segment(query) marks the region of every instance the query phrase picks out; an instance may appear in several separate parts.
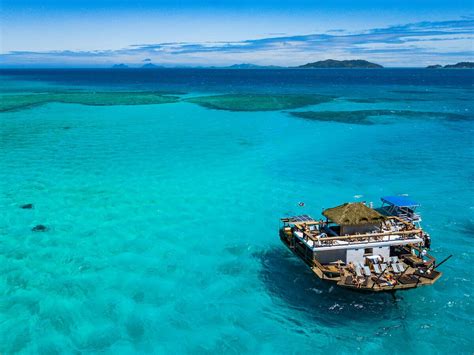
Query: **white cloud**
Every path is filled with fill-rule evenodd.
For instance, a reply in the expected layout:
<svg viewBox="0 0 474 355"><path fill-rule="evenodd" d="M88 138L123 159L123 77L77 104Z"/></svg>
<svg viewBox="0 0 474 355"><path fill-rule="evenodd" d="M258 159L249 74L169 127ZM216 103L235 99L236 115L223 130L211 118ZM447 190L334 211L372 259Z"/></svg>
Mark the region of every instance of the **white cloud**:
<svg viewBox="0 0 474 355"><path fill-rule="evenodd" d="M359 58L377 62L384 65L401 66L421 66L435 62L442 64L463 60L473 60L474 20L467 18L459 20L414 23L380 28L375 28L355 33L337 32L292 36L283 36L237 41L178 42L168 43L135 44L119 50L71 51L14 51L1 55L3 65L32 65L107 66L116 63L139 64L145 56L157 64L172 65L226 65L243 62L251 62L257 64L291 66L328 58L341 59Z"/></svg>

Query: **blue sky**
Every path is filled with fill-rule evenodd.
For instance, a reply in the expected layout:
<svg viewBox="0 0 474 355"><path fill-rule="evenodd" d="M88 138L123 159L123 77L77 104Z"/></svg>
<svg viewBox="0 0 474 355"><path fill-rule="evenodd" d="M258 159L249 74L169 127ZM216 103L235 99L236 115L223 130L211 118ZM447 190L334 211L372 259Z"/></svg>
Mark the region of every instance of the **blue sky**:
<svg viewBox="0 0 474 355"><path fill-rule="evenodd" d="M345 0L324 1L316 0L273 1L265 0L214 1L88 0L41 0L2 0L1 23L0 66L68 66L77 67L92 66L107 67L118 62L138 66L148 59L154 63L168 66L225 65L240 63L295 65L328 58L343 59L364 58L388 66L421 66L437 63L443 64L474 59L474 10L472 1L404 0L393 1Z"/></svg>

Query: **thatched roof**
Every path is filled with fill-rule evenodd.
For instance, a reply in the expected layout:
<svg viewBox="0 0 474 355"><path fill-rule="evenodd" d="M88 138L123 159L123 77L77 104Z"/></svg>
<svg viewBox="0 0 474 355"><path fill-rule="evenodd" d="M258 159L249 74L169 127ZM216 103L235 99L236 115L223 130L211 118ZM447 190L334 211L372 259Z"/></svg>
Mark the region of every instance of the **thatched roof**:
<svg viewBox="0 0 474 355"><path fill-rule="evenodd" d="M345 204L332 208L327 209L323 211L323 215L332 221L340 225L354 225L371 224L375 224L379 223L386 218L373 209L368 207L362 203L345 203Z"/></svg>

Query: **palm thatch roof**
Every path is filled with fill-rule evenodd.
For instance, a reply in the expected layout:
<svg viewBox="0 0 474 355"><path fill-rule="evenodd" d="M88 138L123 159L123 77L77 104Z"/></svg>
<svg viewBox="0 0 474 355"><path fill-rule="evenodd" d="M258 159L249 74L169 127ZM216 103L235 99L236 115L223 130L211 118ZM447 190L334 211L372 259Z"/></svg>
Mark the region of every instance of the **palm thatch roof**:
<svg viewBox="0 0 474 355"><path fill-rule="evenodd" d="M323 215L332 221L340 225L353 225L374 224L382 222L385 218L385 217L373 209L368 207L362 203L345 203L345 204L332 208L327 209L323 211Z"/></svg>

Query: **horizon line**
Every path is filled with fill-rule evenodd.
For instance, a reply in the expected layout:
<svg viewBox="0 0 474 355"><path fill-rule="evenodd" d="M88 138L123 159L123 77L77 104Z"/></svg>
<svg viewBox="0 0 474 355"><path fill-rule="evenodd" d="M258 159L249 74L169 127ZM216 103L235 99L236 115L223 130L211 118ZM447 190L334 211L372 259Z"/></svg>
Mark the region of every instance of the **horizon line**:
<svg viewBox="0 0 474 355"><path fill-rule="evenodd" d="M120 71L121 70L135 70L139 69L144 70L182 69L212 69L245 70L327 70L336 69L359 70L372 70L395 69L437 69L435 68L427 68L434 65L424 66L382 66L378 68L338 67L316 67L312 68L296 66L261 65L254 65L254 67L234 67L242 64L235 64L219 66L217 65L199 65L195 66L189 65L177 65L173 66L157 64L155 67L131 66L128 65L124 67L113 67L117 64L113 64L110 66L87 65L79 66L67 66L23 65L8 65L4 66L0 64L0 70L9 69L92 69L107 69ZM444 65L434 64L435 65L440 65L440 69L473 69L471 68L444 68ZM473 63L472 61L466 60L447 65L453 65L461 63Z"/></svg>

